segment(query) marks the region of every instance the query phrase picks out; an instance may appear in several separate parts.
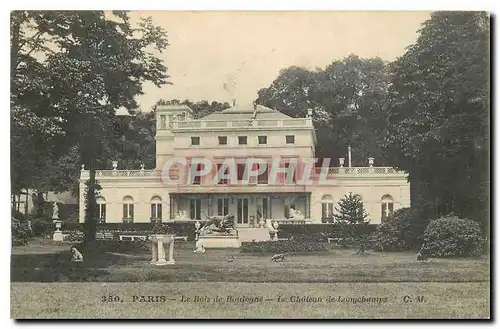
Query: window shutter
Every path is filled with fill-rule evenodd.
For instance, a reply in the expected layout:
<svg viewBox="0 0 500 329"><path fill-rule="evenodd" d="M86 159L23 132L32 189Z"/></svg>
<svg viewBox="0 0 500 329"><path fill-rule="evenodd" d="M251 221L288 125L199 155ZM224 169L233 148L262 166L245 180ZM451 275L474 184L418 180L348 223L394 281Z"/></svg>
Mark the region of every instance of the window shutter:
<svg viewBox="0 0 500 329"><path fill-rule="evenodd" d="M157 218L162 219L162 204L157 204Z"/></svg>
<svg viewBox="0 0 500 329"><path fill-rule="evenodd" d="M150 207L150 218L153 219L157 218L156 215L156 210L155 208L156 204L151 204Z"/></svg>
<svg viewBox="0 0 500 329"><path fill-rule="evenodd" d="M128 205L127 204L123 204L123 217L124 219L128 217L127 208Z"/></svg>
<svg viewBox="0 0 500 329"><path fill-rule="evenodd" d="M134 204L131 204L129 205L130 209L130 218L133 219L134 217Z"/></svg>

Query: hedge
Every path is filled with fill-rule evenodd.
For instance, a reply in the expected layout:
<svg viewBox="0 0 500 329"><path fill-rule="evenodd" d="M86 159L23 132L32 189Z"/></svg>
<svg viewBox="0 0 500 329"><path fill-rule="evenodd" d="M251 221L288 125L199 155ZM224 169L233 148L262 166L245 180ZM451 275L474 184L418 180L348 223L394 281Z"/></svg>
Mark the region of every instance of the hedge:
<svg viewBox="0 0 500 329"><path fill-rule="evenodd" d="M313 242L305 241L297 241L279 240L277 241L247 242L242 242L241 252L246 253L289 253L312 252L326 251L326 243Z"/></svg>
<svg viewBox="0 0 500 329"><path fill-rule="evenodd" d="M285 238L289 239L293 237L294 240L306 240L320 242L325 241L329 238L342 238L341 228L336 224L281 224L278 228L279 231L278 236L281 238ZM372 234L376 229L379 224L369 224L366 226L367 233Z"/></svg>

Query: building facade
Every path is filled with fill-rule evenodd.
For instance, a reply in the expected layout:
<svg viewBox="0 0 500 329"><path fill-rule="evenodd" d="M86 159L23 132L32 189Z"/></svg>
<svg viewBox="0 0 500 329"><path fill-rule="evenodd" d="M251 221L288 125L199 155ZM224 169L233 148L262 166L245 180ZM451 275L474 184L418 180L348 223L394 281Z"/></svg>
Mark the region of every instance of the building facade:
<svg viewBox="0 0 500 329"><path fill-rule="evenodd" d="M236 106L200 119L193 119L191 109L184 105L159 107L156 112L156 169L126 170L118 169L115 162L113 169L96 171L96 178L102 188L97 199L99 215L103 222L149 222L153 220L171 221L198 220L213 216L234 215L236 229L253 229L264 219L282 222L299 221L309 223L321 223L323 219L331 216L340 198L350 192L360 195L372 223L379 223L399 208L410 206L410 188L406 174L389 167L373 167L373 159L367 160L367 167L351 167L341 164L336 167L316 167L308 163L315 155L316 138L310 110L306 118L292 118L275 110L260 105ZM80 182L80 222L84 220L84 197L85 183L89 177L89 171L82 168ZM255 170L253 176L246 175L245 171ZM249 159L258 159L258 163L249 164ZM227 162L234 164L234 168L226 167ZM213 165L207 172L208 162ZM205 171L204 175L195 175Z"/></svg>

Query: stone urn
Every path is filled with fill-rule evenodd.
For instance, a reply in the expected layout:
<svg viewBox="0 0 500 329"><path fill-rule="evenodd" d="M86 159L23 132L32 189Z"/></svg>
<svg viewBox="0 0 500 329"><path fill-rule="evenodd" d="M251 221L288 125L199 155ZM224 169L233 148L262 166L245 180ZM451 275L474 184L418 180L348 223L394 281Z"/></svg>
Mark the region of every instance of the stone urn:
<svg viewBox="0 0 500 329"><path fill-rule="evenodd" d="M175 264L174 255L174 243L175 239L174 235L153 234L149 238L152 243L152 258L150 263L158 266ZM166 248L168 245L168 260L166 260Z"/></svg>
<svg viewBox="0 0 500 329"><path fill-rule="evenodd" d="M53 236L53 240L56 241L63 241L64 239L62 231L60 231L60 229L62 225L62 221L58 220L55 220L54 223L55 223L56 231L54 231Z"/></svg>

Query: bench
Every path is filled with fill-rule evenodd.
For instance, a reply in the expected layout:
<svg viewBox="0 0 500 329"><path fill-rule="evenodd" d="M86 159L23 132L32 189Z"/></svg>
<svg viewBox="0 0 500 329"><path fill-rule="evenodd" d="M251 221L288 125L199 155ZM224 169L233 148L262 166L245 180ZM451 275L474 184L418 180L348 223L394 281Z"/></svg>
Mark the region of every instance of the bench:
<svg viewBox="0 0 500 329"><path fill-rule="evenodd" d="M144 235L128 235L124 234L126 235L119 235L119 240L122 241L135 241L139 240L146 241L146 236Z"/></svg>

